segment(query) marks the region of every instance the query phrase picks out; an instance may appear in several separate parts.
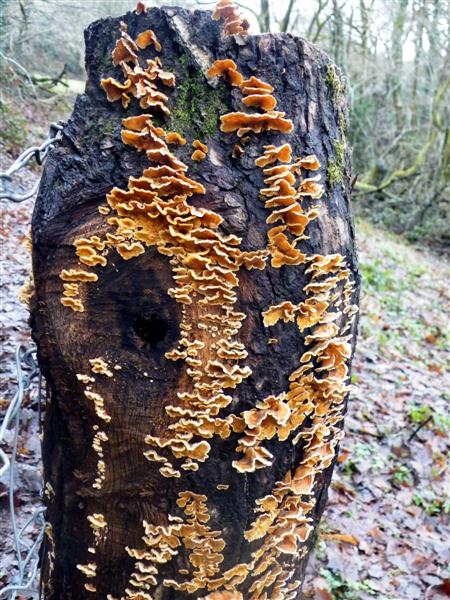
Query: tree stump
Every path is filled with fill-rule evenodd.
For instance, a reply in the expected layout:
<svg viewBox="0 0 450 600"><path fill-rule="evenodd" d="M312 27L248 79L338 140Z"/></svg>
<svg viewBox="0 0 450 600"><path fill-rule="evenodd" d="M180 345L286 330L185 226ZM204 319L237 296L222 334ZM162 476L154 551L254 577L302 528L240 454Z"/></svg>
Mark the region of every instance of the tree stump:
<svg viewBox="0 0 450 600"><path fill-rule="evenodd" d="M350 162L345 138L346 112L342 80L326 55L304 40L287 34L246 35L244 26L237 35L225 35L223 19L213 20L210 12L167 8L139 9L120 18L96 21L85 31L88 84L63 132L62 140L48 157L33 218L33 254L35 293L31 309L33 334L49 391L43 447L48 527L41 558L45 599L228 599L299 598L306 562L324 505L342 429L354 342L358 280L349 194Z"/></svg>

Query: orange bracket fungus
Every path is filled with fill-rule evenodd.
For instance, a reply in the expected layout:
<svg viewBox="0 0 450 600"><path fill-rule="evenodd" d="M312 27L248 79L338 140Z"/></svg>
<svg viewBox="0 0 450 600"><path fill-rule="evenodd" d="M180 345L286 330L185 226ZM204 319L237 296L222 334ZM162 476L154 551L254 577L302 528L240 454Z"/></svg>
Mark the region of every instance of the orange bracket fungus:
<svg viewBox="0 0 450 600"><path fill-rule="evenodd" d="M216 60L210 68L208 69L207 74L208 77L225 77L231 85L236 86L242 86L243 78L241 74L237 69L237 65L233 60L229 59L225 59L223 60Z"/></svg>
<svg viewBox="0 0 450 600"><path fill-rule="evenodd" d="M154 46L156 51L159 52L161 51L161 45L156 37L155 33L151 30L147 30L142 32L137 36L136 41L136 45L141 49L145 49L147 46L152 45Z"/></svg>
<svg viewBox="0 0 450 600"><path fill-rule="evenodd" d="M299 598L306 565L343 432L357 314L358 277L348 199L348 172L342 186L331 186L325 175L344 116L323 81L327 58L304 40L282 34L247 37L249 25L230 0L220 0L213 13L167 8L146 9L142 1L125 17L95 22L86 37L89 82L60 145L50 152L34 217L33 248L36 295L33 330L48 381L50 398L44 438L45 492L49 520L42 566L45 600L70 597L115 600L294 600Z"/></svg>
<svg viewBox="0 0 450 600"><path fill-rule="evenodd" d="M195 140L192 144L194 151L191 157L193 161L201 161L205 159L208 152L208 149L206 145L199 140Z"/></svg>
<svg viewBox="0 0 450 600"><path fill-rule="evenodd" d="M224 33L227 35L238 34L245 35L248 33L249 23L246 19L242 19L239 14L237 6L230 0L219 0L213 12L212 18L216 20L223 19L224 25Z"/></svg>
<svg viewBox="0 0 450 600"><path fill-rule="evenodd" d="M291 120L284 118L286 113L274 111L271 111L264 114L251 114L240 112L229 113L220 117L221 123L221 131L229 133L232 132L237 132L238 136L241 137L251 131L255 133L260 133L264 131L275 131L283 133L290 133L293 129L293 125Z"/></svg>

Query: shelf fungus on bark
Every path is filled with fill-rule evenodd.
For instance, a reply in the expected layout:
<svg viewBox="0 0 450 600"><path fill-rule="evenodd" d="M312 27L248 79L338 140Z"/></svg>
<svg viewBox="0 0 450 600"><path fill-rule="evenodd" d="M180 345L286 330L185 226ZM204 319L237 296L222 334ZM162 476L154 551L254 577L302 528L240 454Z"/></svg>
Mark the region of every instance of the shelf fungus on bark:
<svg viewBox="0 0 450 600"><path fill-rule="evenodd" d="M230 0L219 0L213 12L212 18L216 20L223 19L224 23L224 33L228 35L236 34L247 35L250 25L248 21L240 16L237 6Z"/></svg>
<svg viewBox="0 0 450 600"><path fill-rule="evenodd" d="M265 327L274 325L281 319L286 323L294 320L295 316L296 306L289 301L285 301L275 306L272 306L268 309L262 313L264 325L267 326Z"/></svg>
<svg viewBox="0 0 450 600"><path fill-rule="evenodd" d="M241 87L242 93L245 95L249 95L260 94L264 95L272 93L274 91L274 87L270 84L252 75L249 79L243 81Z"/></svg>
<svg viewBox="0 0 450 600"><path fill-rule="evenodd" d="M206 144L203 143L199 140L197 139L193 141L192 145L194 149L194 151L191 157L193 161L201 161L205 159L208 152L208 148Z"/></svg>
<svg viewBox="0 0 450 600"><path fill-rule="evenodd" d="M105 266L107 263L107 259L98 252L105 249L105 243L101 241L98 236L93 236L90 238L80 238L74 241L74 245L76 249L76 253L79 258L80 262L88 266L97 266L95 265Z"/></svg>
<svg viewBox="0 0 450 600"><path fill-rule="evenodd" d="M237 69L237 65L233 60L229 59L217 59L207 71L207 75L209 78L218 77L223 77L233 86L241 86L243 81L243 77Z"/></svg>
<svg viewBox="0 0 450 600"><path fill-rule="evenodd" d="M229 113L220 117L221 123L220 130L227 133L234 132L240 137L251 131L255 133L260 133L264 131L277 131L283 133L290 133L293 129L293 124L291 120L285 118L285 112L271 111L263 114L257 113L249 113L237 112Z"/></svg>
<svg viewBox="0 0 450 600"><path fill-rule="evenodd" d="M286 143L281 146L277 147L273 145L268 145L264 146L264 151L263 155L255 160L255 164L260 167L265 167L274 163L278 161L285 163L290 163L292 158L292 150L290 144Z"/></svg>
<svg viewBox="0 0 450 600"><path fill-rule="evenodd" d="M169 132L165 134L165 141L169 144L185 145L187 142L186 138L183 137L180 133L176 132Z"/></svg>
<svg viewBox="0 0 450 600"><path fill-rule="evenodd" d="M246 106L259 108L267 112L274 110L277 104L276 98L269 94L252 94L243 98L242 102Z"/></svg>
<svg viewBox="0 0 450 600"><path fill-rule="evenodd" d="M101 85L107 94L107 98L110 102L114 102L120 99L124 108L128 108L131 100L129 93L128 93L132 85L132 81L128 79L123 83L122 83L111 77L101 80Z"/></svg>
<svg viewBox="0 0 450 600"><path fill-rule="evenodd" d="M92 572L90 570L93 566L97 566L93 563L89 563L88 565L77 565L81 572L85 574L87 578L89 575L86 573L88 573ZM84 585L85 589L89 592L96 593L97 589L93 583L85 583ZM95 571L93 571L94 574L89 576L91 577L95 577Z"/></svg>
<svg viewBox="0 0 450 600"><path fill-rule="evenodd" d="M79 269L65 269L61 271L60 277L63 281L76 282L94 282L98 280L98 277L96 273L89 272Z"/></svg>
<svg viewBox="0 0 450 600"><path fill-rule="evenodd" d="M142 32L137 36L136 41L136 45L141 49L146 49L150 44L154 46L156 51L159 52L161 51L161 45L156 36L153 30L148 29Z"/></svg>
<svg viewBox="0 0 450 600"><path fill-rule="evenodd" d="M138 57L138 53L139 49L134 40L124 31L122 31L121 36L117 42L115 47L112 53L113 63L116 66L122 63L128 63L130 62L136 65L139 63Z"/></svg>
<svg viewBox="0 0 450 600"><path fill-rule="evenodd" d="M96 374L100 374L109 377L113 377L113 373L109 368L108 363L101 357L96 357L98 358L89 359L89 364L90 362L92 372Z"/></svg>

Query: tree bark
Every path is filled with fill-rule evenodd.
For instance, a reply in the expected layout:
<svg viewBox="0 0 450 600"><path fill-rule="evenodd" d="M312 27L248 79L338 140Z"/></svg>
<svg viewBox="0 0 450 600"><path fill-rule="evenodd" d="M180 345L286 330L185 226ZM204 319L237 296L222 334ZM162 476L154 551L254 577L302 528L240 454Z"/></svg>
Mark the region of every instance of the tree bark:
<svg viewBox="0 0 450 600"><path fill-rule="evenodd" d="M324 506L342 428L355 335L355 307L359 287L349 195L350 165L345 136L346 112L342 81L326 55L304 40L285 34L223 36L221 21L213 21L209 12L157 7L146 12L96 21L86 31L87 92L78 98L60 143L48 156L33 218L33 261L35 289L31 324L50 398L46 408L43 450L48 527L41 558L45 599L194 598L298 598L308 556ZM202 292L193 293L190 304L183 303L174 265L178 256L165 228L166 242L144 244L146 250L132 259L112 246L99 252L107 260L89 268L77 260L74 241L117 234L117 214L104 200L114 187L125 191L130 177L139 178L150 164L144 153L121 141L122 118L144 112L134 100L128 109L107 100L99 80L113 76L120 79L120 68L112 66L111 53L120 35L121 20L132 38L151 27L162 44L160 55L164 68L176 74L176 87L164 89L172 115L154 119L163 129L179 131L189 142L170 150L190 168L186 174L206 189L187 199L188 207L204 208L223 218L219 226L201 225L233 257L237 278L228 305L201 302ZM321 199L301 198L304 213L317 206L317 219L311 212L305 238L296 242L304 257L294 265L273 266L266 220L271 213L258 194L266 187L263 170L254 163L267 145L291 144L294 157L317 156L325 192ZM245 78L255 75L273 86L279 107L293 123L293 132L249 132L247 141L219 130L221 114L245 110L238 88L206 78L205 71L218 58L232 58ZM168 441L183 419L175 409L191 411L193 435L185 437L200 453L179 457ZM93 283L76 281L84 311L61 304L65 270L95 273ZM201 434L199 409L189 403L195 387L195 371L199 371L206 403L215 399L219 380L222 405L215 411L202 407L213 433ZM300 328L300 307L309 298L317 304L314 285L322 286L323 314L308 328ZM191 142L197 138L209 146L206 160L191 161ZM309 372L298 373L301 358L313 348ZM288 301L293 307L277 317L277 305ZM266 458L264 464L249 464L254 453ZM154 47L141 51L140 59L154 57ZM229 361L225 350L239 353L240 360ZM250 268L257 255L265 264ZM255 444L251 452L245 450L245 439ZM302 385L302 403L293 397ZM193 352L186 357L182 337ZM199 455L209 445L206 459Z"/></svg>

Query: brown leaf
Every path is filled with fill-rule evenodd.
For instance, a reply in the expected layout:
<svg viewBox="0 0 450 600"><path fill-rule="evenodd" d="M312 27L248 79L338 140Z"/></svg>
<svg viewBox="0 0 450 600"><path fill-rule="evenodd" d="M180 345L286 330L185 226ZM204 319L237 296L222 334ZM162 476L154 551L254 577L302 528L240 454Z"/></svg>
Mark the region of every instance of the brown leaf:
<svg viewBox="0 0 450 600"><path fill-rule="evenodd" d="M328 588L328 582L324 578L320 577L316 577L312 582L314 594L314 600L333 600L333 597L330 592Z"/></svg>
<svg viewBox="0 0 450 600"><path fill-rule="evenodd" d="M450 596L450 579L444 579L441 584L432 586L427 589L425 596L425 600L447 600Z"/></svg>
<svg viewBox="0 0 450 600"><path fill-rule="evenodd" d="M325 533L320 536L324 539L333 541L338 542L347 543L353 545L359 545L359 540L355 536L347 534L331 533Z"/></svg>
<svg viewBox="0 0 450 600"><path fill-rule="evenodd" d="M351 452L349 449L343 448L342 448L339 453L337 460L338 463L342 463L350 456Z"/></svg>

